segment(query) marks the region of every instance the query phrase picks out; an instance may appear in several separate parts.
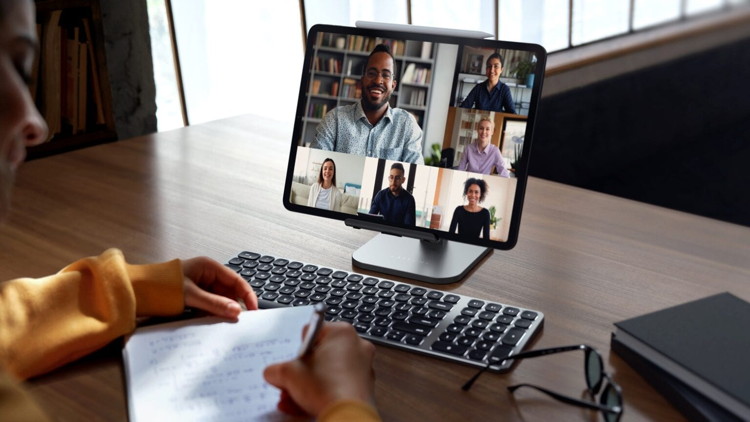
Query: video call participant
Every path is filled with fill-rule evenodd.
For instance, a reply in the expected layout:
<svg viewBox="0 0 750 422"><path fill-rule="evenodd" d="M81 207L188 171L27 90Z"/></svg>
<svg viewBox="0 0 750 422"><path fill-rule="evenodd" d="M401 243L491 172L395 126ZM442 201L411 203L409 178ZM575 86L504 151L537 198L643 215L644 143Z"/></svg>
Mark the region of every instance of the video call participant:
<svg viewBox="0 0 750 422"><path fill-rule="evenodd" d="M457 169L482 174L491 174L494 172L503 177L509 177L510 173L505 166L505 161L498 147L491 143L491 139L494 132L494 122L491 118L483 117L478 124L478 137L476 141L465 147Z"/></svg>
<svg viewBox="0 0 750 422"><path fill-rule="evenodd" d="M474 86L466 98L461 104L461 108L474 108L484 110L516 114L512 97L509 87L499 80L503 68L502 57L499 53L494 53L487 58L486 67L487 80Z"/></svg>
<svg viewBox="0 0 750 422"><path fill-rule="evenodd" d="M369 56L361 81L362 91L362 100L354 104L336 107L327 113L317 128L316 136L309 147L409 163L423 164L422 145L422 131L413 116L404 109L390 107L389 100L397 84L395 73L395 61L388 46L379 43L373 50Z"/></svg>
<svg viewBox="0 0 750 422"><path fill-rule="evenodd" d="M389 179L389 186L378 192L373 199L369 213L382 215L386 221L410 226L414 226L416 218L415 209L415 201L412 195L401 187L405 180L405 171L402 163L393 163L390 170Z"/></svg>
<svg viewBox="0 0 750 422"><path fill-rule="evenodd" d="M457 233L463 237L472 238L482 238L488 240L490 239L490 215L489 211L479 205L486 198L487 190L487 186L484 180L474 178L466 179L464 186L464 196L469 204L456 207L454 211L449 230L450 233Z"/></svg>
<svg viewBox="0 0 750 422"><path fill-rule="evenodd" d="M207 258L196 258L145 265L128 264L120 251L111 248L97 257L84 258L69 265L54 275L38 279L21 278L0 283L0 420L50 420L21 387L19 381L45 373L82 357L134 330L136 316L179 315L187 305L225 318L236 319L241 309L237 297L250 309L257 309L257 299L248 284L238 275L219 263ZM374 408L372 363L374 346L359 337L349 324L327 325L311 356L268 368L266 374L270 382L283 388L288 393L279 405L283 409L295 408L321 420L379 420ZM47 126L36 109L27 87L38 42L36 37L34 5L31 0L0 0L0 220L5 220L9 213L15 171L25 158L25 147L39 144L46 138Z"/></svg>
<svg viewBox="0 0 750 422"><path fill-rule="evenodd" d="M335 211L341 211L342 194L339 191L336 185L336 169L334 161L330 158L326 158L321 166L317 182L311 185L310 192L308 199L308 206Z"/></svg>

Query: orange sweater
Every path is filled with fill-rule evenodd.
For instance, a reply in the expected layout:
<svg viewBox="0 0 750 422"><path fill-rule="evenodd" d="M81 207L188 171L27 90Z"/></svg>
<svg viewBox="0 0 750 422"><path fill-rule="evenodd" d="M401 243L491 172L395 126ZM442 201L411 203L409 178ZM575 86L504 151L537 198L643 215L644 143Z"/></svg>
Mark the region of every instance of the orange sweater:
<svg viewBox="0 0 750 422"><path fill-rule="evenodd" d="M0 283L0 414L13 418L28 417L32 420L37 420L38 409L12 378L21 380L45 373L97 350L113 340L134 330L136 316L166 316L180 314L184 308L182 265L179 260L147 265L129 265L120 250L109 249L97 257L84 258L66 267L55 275L39 279L18 279ZM377 421L377 414L370 406L354 402L343 402L332 405L321 420L332 422L343 420Z"/></svg>

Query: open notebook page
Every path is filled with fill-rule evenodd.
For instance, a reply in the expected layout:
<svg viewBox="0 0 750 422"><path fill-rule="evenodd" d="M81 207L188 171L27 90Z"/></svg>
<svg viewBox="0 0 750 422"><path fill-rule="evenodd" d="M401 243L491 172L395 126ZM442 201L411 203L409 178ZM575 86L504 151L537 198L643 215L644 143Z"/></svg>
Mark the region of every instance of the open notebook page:
<svg viewBox="0 0 750 422"><path fill-rule="evenodd" d="M140 328L127 340L123 353L128 395L129 416L131 422L176 420L183 421L278 421L287 419L275 408L281 392L264 381L262 371L269 364L294 358L300 346L302 329L309 321L313 307L307 306L242 312L237 323L214 317L205 317Z"/></svg>

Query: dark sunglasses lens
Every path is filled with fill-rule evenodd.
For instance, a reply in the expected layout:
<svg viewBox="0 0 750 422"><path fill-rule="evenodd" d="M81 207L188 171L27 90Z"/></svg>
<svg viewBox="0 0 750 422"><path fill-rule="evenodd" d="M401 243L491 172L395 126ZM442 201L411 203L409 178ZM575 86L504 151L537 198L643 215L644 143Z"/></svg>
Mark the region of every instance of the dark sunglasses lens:
<svg viewBox="0 0 750 422"><path fill-rule="evenodd" d="M602 380L603 364L598 353L590 349L586 351L586 377L589 390L595 395L600 389Z"/></svg>
<svg viewBox="0 0 750 422"><path fill-rule="evenodd" d="M622 400L621 396L618 392L612 385L608 383L603 392L601 398L600 403L605 406L611 409L621 409L622 405ZM621 413L603 412L605 421L608 422L616 422L620 420Z"/></svg>

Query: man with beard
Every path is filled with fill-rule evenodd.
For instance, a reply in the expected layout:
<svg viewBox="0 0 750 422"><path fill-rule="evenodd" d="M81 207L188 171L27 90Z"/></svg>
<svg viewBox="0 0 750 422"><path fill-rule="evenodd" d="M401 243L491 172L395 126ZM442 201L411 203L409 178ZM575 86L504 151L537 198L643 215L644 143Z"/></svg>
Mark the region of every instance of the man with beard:
<svg viewBox="0 0 750 422"><path fill-rule="evenodd" d="M382 214L385 221L411 226L415 226L415 201L413 197L409 192L402 188L402 185L405 180L405 171L402 163L394 163L391 167L389 177L389 186L376 194L371 205L370 214Z"/></svg>
<svg viewBox="0 0 750 422"><path fill-rule="evenodd" d="M362 100L354 104L337 107L328 112L318 127L315 138L310 146L314 148L417 164L423 164L422 147L422 131L413 116L404 109L390 107L389 100L397 84L395 77L395 62L388 46L381 44L375 47L369 56L361 81L362 91Z"/></svg>
<svg viewBox="0 0 750 422"><path fill-rule="evenodd" d="M482 110L511 113L515 114L514 104L510 90L508 86L499 80L503 69L503 59L500 54L494 53L487 58L486 68L487 80L476 85L461 104L462 108L476 108Z"/></svg>

